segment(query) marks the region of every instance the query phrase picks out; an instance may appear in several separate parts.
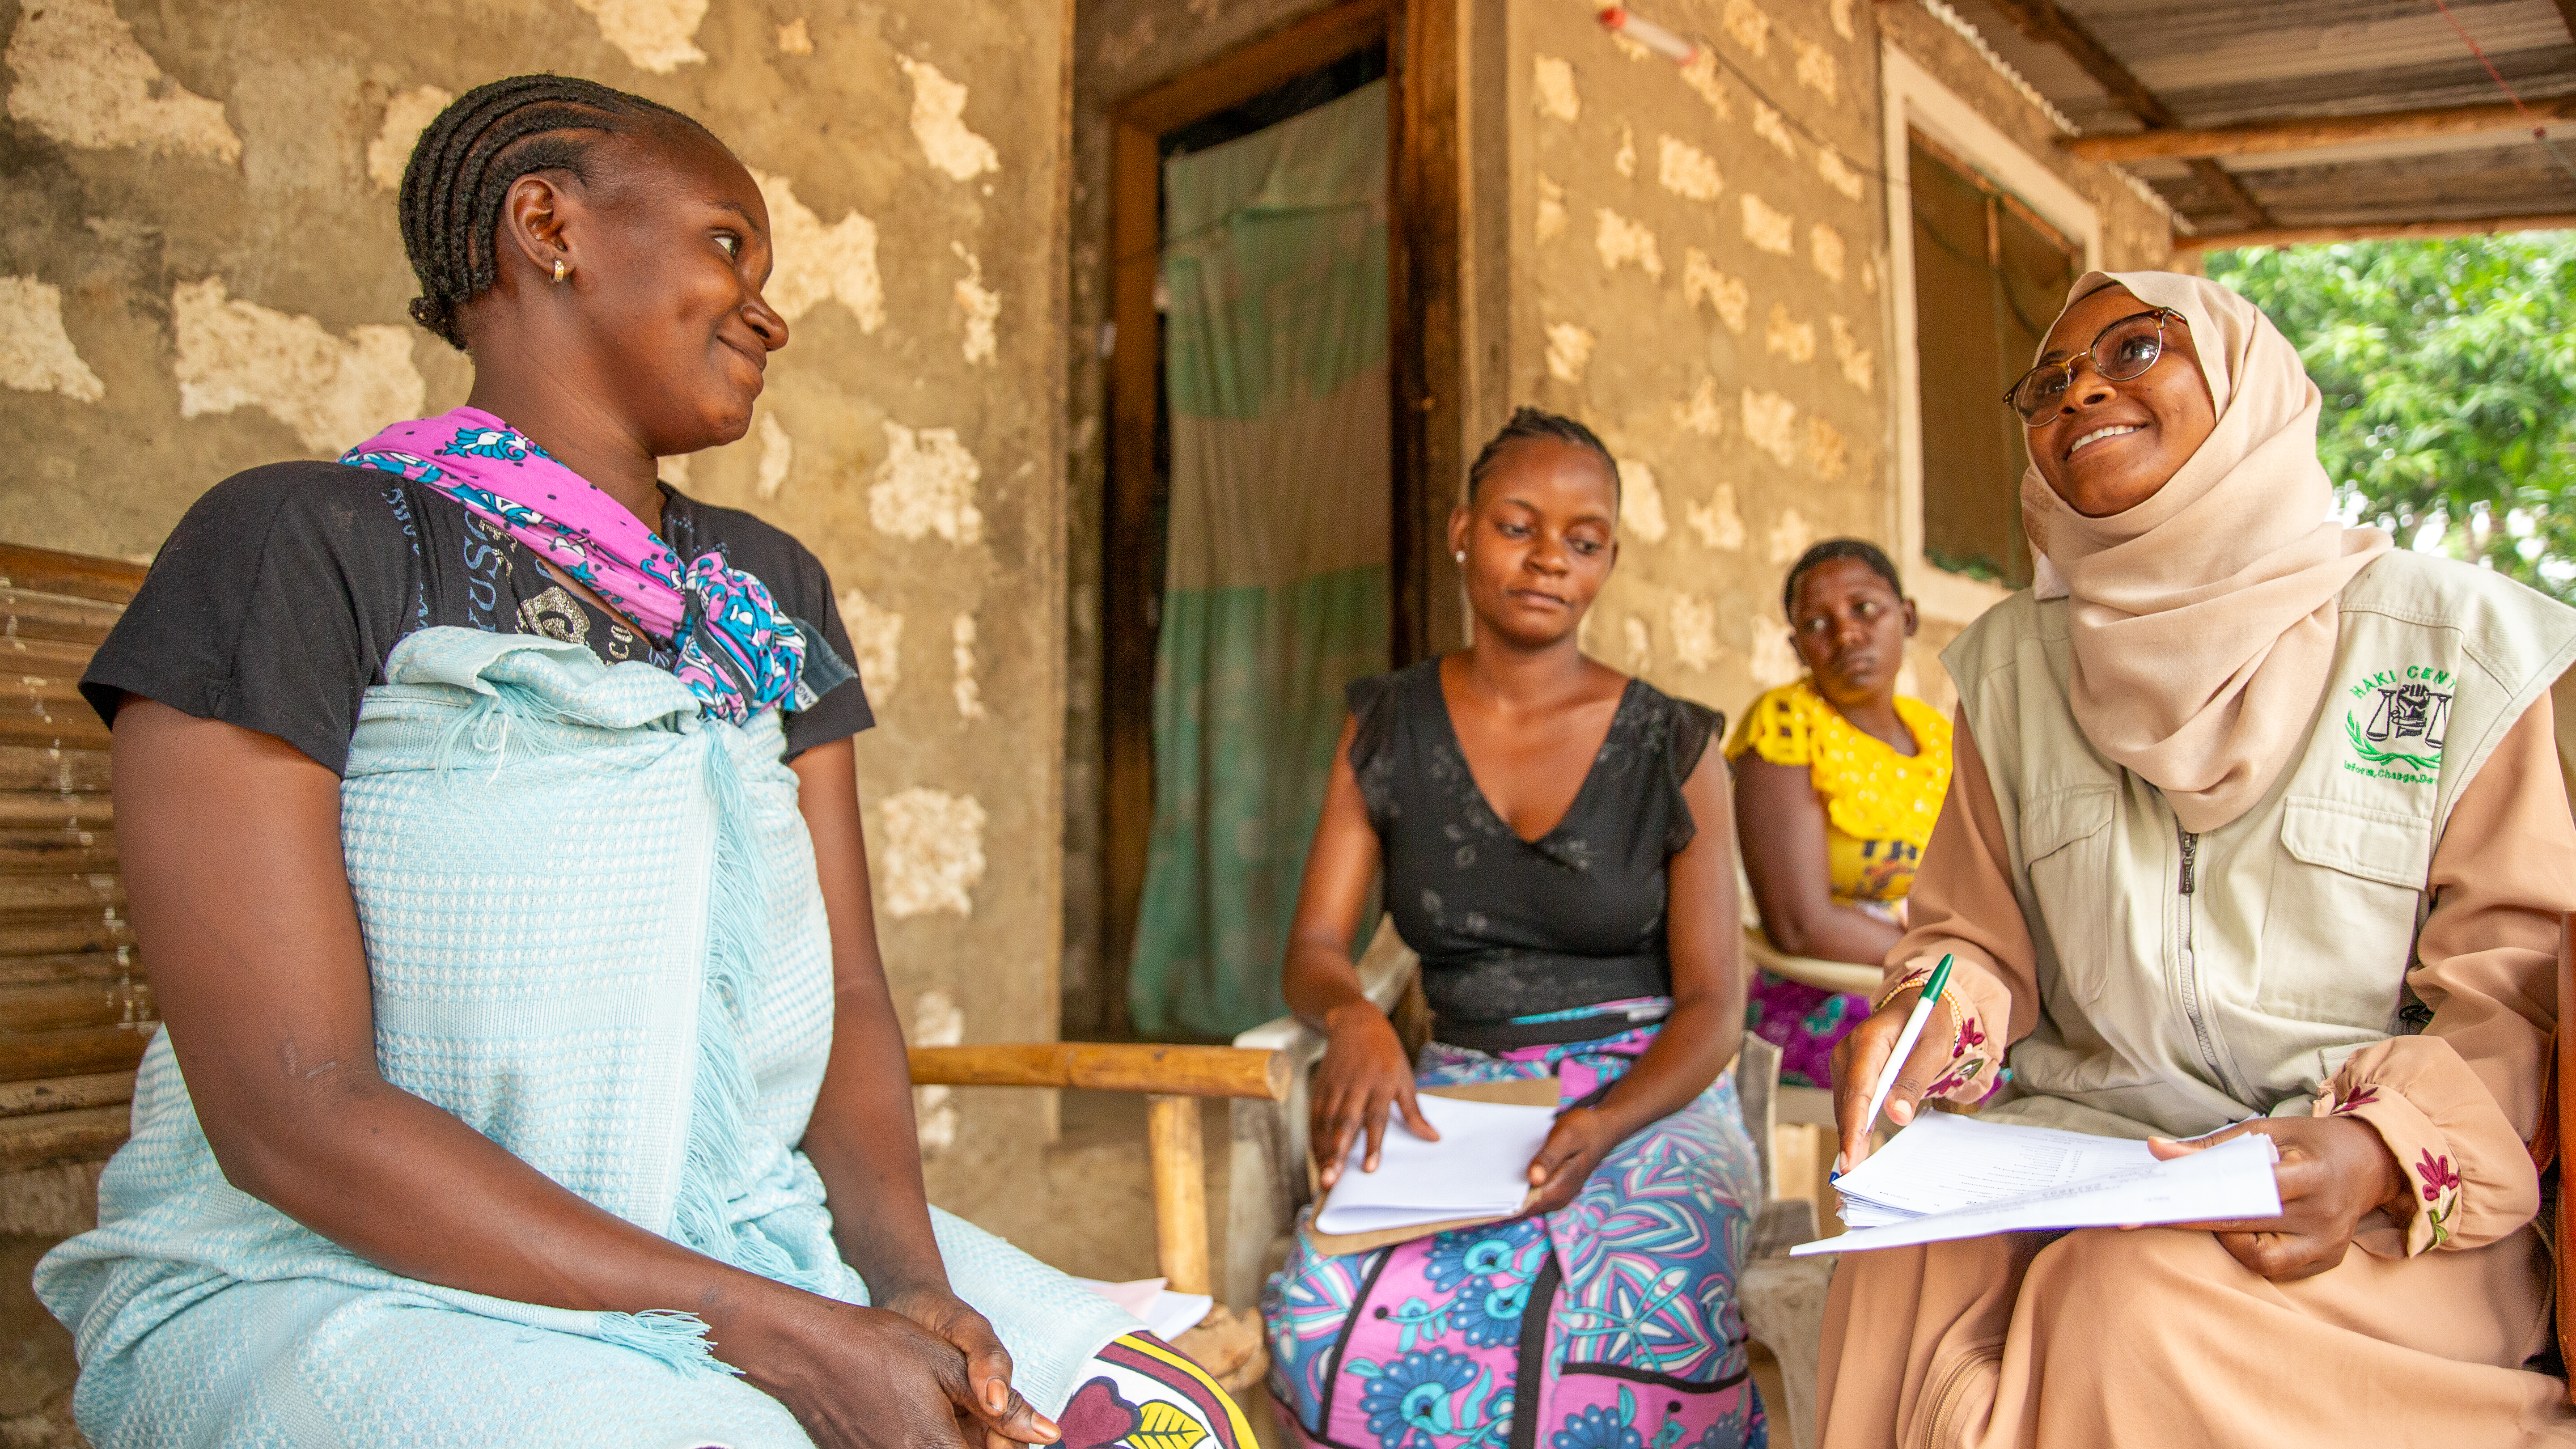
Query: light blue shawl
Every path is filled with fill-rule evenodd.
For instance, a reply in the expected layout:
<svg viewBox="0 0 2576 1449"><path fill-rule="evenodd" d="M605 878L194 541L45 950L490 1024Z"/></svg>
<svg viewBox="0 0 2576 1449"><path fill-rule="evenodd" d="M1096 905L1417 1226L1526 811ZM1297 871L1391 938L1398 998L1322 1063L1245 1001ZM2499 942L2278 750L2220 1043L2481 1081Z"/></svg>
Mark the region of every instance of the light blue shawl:
<svg viewBox="0 0 2576 1449"><path fill-rule="evenodd" d="M641 662L607 666L579 645L441 626L405 638L365 701L343 786L343 841L371 968L379 1065L387 1081L442 1107L605 1210L723 1261L844 1301L866 1303L867 1288L834 1248L821 1180L798 1147L824 1073L833 1024L830 949L810 845L773 710L739 727L708 719L678 680ZM696 1420L735 1444L805 1442L770 1400L724 1374L693 1315L596 1313L543 1308L430 1285L373 1266L228 1184L213 1157L164 1034L150 1045L138 1077L132 1136L102 1177L99 1226L49 1253L35 1275L39 1296L74 1332L83 1370L74 1408L93 1443L119 1445L483 1442L703 1443ZM1084 1363L1135 1320L987 1233L933 1210L952 1283L993 1322L1017 1363L1016 1384L1046 1413L1060 1412Z"/></svg>

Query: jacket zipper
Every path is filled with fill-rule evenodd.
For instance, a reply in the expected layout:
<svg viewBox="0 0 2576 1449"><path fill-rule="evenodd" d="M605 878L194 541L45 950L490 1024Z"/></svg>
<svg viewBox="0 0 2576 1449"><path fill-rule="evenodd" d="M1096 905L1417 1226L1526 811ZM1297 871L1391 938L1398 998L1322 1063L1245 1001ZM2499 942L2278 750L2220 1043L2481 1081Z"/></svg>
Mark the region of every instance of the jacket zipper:
<svg viewBox="0 0 2576 1449"><path fill-rule="evenodd" d="M2212 1033L2204 1017L2195 946L2193 896L2196 889L2196 863L2198 835L2176 823L2180 857L2177 898L2179 917L2178 985L2183 1008L2206 1068L2229 1094L2242 1102L2248 1095L2222 1064Z"/></svg>

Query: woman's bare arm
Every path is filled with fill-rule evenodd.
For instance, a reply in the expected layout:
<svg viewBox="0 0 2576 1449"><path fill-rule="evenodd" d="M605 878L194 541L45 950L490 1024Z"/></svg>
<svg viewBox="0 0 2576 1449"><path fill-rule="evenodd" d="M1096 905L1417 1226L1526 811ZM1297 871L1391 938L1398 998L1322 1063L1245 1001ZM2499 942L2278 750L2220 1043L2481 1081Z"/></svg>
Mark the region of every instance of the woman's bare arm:
<svg viewBox="0 0 2576 1449"><path fill-rule="evenodd" d="M1328 1036L1328 1049L1310 1084L1310 1149L1325 1187L1337 1181L1353 1140L1365 1135L1364 1170L1375 1170L1390 1111L1400 1113L1411 1131L1436 1141L1437 1133L1419 1111L1410 1064L1388 1017L1366 998L1353 959L1356 929L1380 865L1381 850L1348 758L1357 723L1347 719L1335 747L1324 804L1308 858L1286 952L1282 990L1293 1012Z"/></svg>
<svg viewBox="0 0 2576 1449"><path fill-rule="evenodd" d="M1828 816L1805 768L1776 764L1749 753L1737 761L1733 796L1742 834L1745 868L1767 937L1782 953L1877 966L1903 934L1899 927L1832 900L1828 851Z"/></svg>
<svg viewBox="0 0 2576 1449"><path fill-rule="evenodd" d="M136 933L150 964L163 1021L216 1160L231 1183L367 1260L405 1277L509 1300L575 1310L696 1312L718 1355L787 1403L822 1443L837 1445L958 1444L953 1406L970 1404L963 1357L897 1314L850 1308L725 1265L615 1216L565 1188L437 1106L387 1083L377 1070L369 971L341 847L339 779L328 769L274 737L130 697L114 720L113 781L122 865ZM919 1365L916 1374L886 1373L889 1360Z"/></svg>
<svg viewBox="0 0 2576 1449"><path fill-rule="evenodd" d="M1329 1033L1336 1014L1354 1005L1375 1012L1366 999L1354 962L1355 933L1380 865L1380 844L1368 816L1347 756L1357 724L1346 718L1333 753L1324 803L1307 859L1287 947L1282 990L1292 1010L1309 1025Z"/></svg>
<svg viewBox="0 0 2576 1449"><path fill-rule="evenodd" d="M827 1071L802 1145L825 1184L840 1250L881 1301L922 1290L945 1293L950 1287L931 1231L902 1032L887 983L876 933L851 741L845 739L807 751L790 763L799 780L799 808L809 827L830 931L834 980L834 1037Z"/></svg>
<svg viewBox="0 0 2576 1449"><path fill-rule="evenodd" d="M799 781L799 807L811 837L831 941L834 982L834 1028L830 1060L801 1145L823 1181L840 1251L869 1285L873 1303L904 1314L951 1344L964 1356L974 1399L1026 1440L1052 1437L1052 1431L1010 1387L1011 1359L985 1319L954 1296L931 1229L904 1045L877 939L852 740L845 738L805 751L790 763Z"/></svg>

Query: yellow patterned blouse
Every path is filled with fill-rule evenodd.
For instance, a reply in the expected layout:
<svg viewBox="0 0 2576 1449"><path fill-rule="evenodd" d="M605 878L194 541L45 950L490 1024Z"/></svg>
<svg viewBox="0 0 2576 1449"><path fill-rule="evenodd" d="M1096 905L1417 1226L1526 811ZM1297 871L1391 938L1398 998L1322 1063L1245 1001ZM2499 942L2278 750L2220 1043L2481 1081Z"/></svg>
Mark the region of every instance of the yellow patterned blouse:
<svg viewBox="0 0 2576 1449"><path fill-rule="evenodd" d="M1808 767L1812 784L1827 807L1830 890L1837 903L1895 902L1905 898L1939 810L1952 771L1951 726L1938 712L1918 700L1896 696L1894 710L1916 740L1917 753L1908 757L1852 725L1804 679L1763 693L1746 712L1725 750L1730 761L1753 751L1772 764Z"/></svg>

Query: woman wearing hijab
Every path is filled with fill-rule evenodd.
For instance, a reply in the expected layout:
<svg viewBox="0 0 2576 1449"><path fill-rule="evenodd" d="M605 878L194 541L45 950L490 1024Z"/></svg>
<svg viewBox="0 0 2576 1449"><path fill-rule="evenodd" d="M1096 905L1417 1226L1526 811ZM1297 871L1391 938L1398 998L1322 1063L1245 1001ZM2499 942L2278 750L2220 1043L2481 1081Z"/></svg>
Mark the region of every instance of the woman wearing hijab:
<svg viewBox="0 0 2576 1449"><path fill-rule="evenodd" d="M1880 1008L1840 1049L1837 1102L1846 1159L1866 1153L1866 1096L1936 960L1956 953L1942 1011L1906 1064L1887 1114L1901 1125L1927 1096L1974 1103L2008 1061L2019 1096L1987 1117L2148 1140L2163 1158L2257 1131L2278 1147L2279 1219L1989 1238L1845 1255L1832 1283L1819 1390L1827 1446L2571 1442L2564 1383L2521 1367L2547 1341L2549 1296L2529 1138L2540 1116L2560 914L2576 905L2576 835L2553 747L2549 688L2576 658L2576 614L2488 571L2392 548L2384 533L2330 523L2331 483L2314 455L2319 398L2288 341L2244 298L2197 277L2086 275L2010 400L2030 430L2023 513L2045 565L2037 586L1998 605L1944 652L1960 691L1953 783L1928 848Z"/></svg>
<svg viewBox="0 0 2576 1449"><path fill-rule="evenodd" d="M741 438L786 325L761 297L772 259L762 193L730 151L686 116L583 80L529 75L472 90L425 129L400 192L404 242L423 289L412 316L475 361L468 405L387 428L340 460L256 468L211 488L176 529L82 686L111 726L126 887L166 1023L141 1062L130 1139L101 1178L99 1224L44 1259L36 1288L77 1339L79 1427L100 1447L227 1445L1105 1446L1148 1431L1199 1449L1250 1443L1241 1416L1206 1377L1101 1298L925 1203L903 1054L874 933L850 737L872 723L822 564L779 529L656 484L655 460Z"/></svg>

